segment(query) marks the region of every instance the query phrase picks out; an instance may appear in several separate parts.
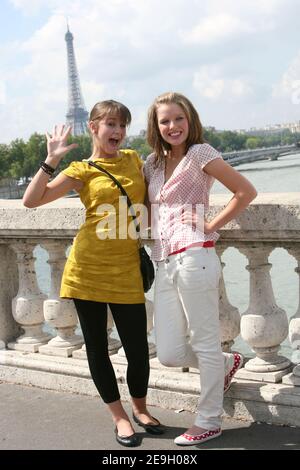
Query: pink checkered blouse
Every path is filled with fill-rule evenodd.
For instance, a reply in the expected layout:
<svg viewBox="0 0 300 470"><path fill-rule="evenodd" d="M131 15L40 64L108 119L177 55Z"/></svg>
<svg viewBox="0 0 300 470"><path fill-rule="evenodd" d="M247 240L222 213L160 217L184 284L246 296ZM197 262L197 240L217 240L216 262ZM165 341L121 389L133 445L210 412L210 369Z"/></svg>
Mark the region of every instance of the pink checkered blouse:
<svg viewBox="0 0 300 470"><path fill-rule="evenodd" d="M152 230L155 240L151 258L156 261L166 259L169 254L187 247L195 243L210 241L216 241L219 237L218 233L214 232L208 235L190 225L184 224L179 220L184 208L194 207L201 208L196 210L199 215L202 207L203 215L209 210L209 195L214 179L203 171L206 164L217 158L222 158L221 154L207 143L192 145L174 170L169 180L165 183L165 166L164 162L157 167L154 163L154 153L149 155L144 166L144 172L148 185L148 194L152 209ZM156 211L153 217L153 207Z"/></svg>

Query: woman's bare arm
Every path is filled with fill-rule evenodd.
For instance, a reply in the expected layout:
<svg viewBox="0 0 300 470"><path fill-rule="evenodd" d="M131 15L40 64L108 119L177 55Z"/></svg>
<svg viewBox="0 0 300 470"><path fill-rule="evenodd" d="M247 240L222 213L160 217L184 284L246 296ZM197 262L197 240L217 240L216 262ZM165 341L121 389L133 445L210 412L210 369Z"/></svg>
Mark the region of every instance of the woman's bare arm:
<svg viewBox="0 0 300 470"><path fill-rule="evenodd" d="M219 181L234 194L234 195L227 205L212 221L204 223L204 231L208 234L218 230L241 213L257 195L257 192L252 184L242 175L221 159L215 159L209 163L204 167L203 171L217 179Z"/></svg>
<svg viewBox="0 0 300 470"><path fill-rule="evenodd" d="M23 198L23 203L25 207L32 208L37 207L55 200L65 195L72 190L79 192L83 185L82 181L67 176L61 173L52 181L48 183L49 176L40 169L27 188Z"/></svg>

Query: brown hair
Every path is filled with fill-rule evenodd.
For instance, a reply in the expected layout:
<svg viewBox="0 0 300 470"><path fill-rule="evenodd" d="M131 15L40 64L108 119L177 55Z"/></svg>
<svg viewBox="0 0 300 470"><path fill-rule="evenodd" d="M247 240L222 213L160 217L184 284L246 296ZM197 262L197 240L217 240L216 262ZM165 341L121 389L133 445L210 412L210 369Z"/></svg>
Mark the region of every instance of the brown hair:
<svg viewBox="0 0 300 470"><path fill-rule="evenodd" d="M117 115L120 119L122 121L128 126L130 125L131 121L131 114L129 110L126 106L119 102L112 100L108 100L99 102L95 104L90 113L89 121L102 120L105 116L110 115L116 116Z"/></svg>
<svg viewBox="0 0 300 470"><path fill-rule="evenodd" d="M126 106L119 102L112 100L105 100L95 104L90 113L89 120L90 122L94 122L102 119L106 116L115 116L119 117L121 122L124 122L127 128L131 122L131 114L129 110ZM95 142L93 136L93 155L96 149Z"/></svg>
<svg viewBox="0 0 300 470"><path fill-rule="evenodd" d="M157 97L149 109L148 114L147 137L148 144L154 149L156 163L158 164L163 160L165 151L171 150L171 145L164 140L161 135L159 130L157 116L158 105L174 103L180 106L186 114L189 126L189 131L186 143L186 153L191 145L204 143L203 134L203 128L198 113L192 103L182 94L174 92L167 92Z"/></svg>

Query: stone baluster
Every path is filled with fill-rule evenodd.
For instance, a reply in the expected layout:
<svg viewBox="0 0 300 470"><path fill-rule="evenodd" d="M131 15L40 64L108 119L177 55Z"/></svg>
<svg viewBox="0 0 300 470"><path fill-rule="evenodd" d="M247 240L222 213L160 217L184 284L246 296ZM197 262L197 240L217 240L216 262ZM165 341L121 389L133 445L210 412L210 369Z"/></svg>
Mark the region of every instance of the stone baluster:
<svg viewBox="0 0 300 470"><path fill-rule="evenodd" d="M109 354L112 355L117 353L121 347L121 341L117 339L112 337L111 334L113 330L114 324L114 323L111 311L109 307L108 306L108 311L107 328L108 342L108 346Z"/></svg>
<svg viewBox="0 0 300 470"><path fill-rule="evenodd" d="M147 317L147 335L148 339L149 355L150 359L156 356L156 345L150 340L153 335L154 325L153 319L154 313L153 301L149 299L149 294L151 297L151 292L153 292L153 285L150 292L145 295L146 300L145 304ZM151 231L148 227L145 232L146 238L142 241L150 257L154 244L154 240L150 238L151 236ZM143 226L147 227L148 223L148 214L144 212L144 217L142 225Z"/></svg>
<svg viewBox="0 0 300 470"><path fill-rule="evenodd" d="M299 243L288 249L288 251L292 256L296 258L298 264L295 270L299 277L299 301L298 308L295 314L291 317L289 325L289 338L293 352L292 355L292 363L296 364L292 371L292 373L284 376L282 382L286 384L300 386L300 245Z"/></svg>
<svg viewBox="0 0 300 470"><path fill-rule="evenodd" d="M146 303L147 323L147 333L148 339L149 355L150 359L156 356L156 346L150 339L153 332L154 327L153 316L154 312L153 301L152 301L147 298L146 299Z"/></svg>
<svg viewBox="0 0 300 470"><path fill-rule="evenodd" d="M146 302L145 304L146 308L147 320L147 334L148 340L149 354L149 358L152 358L156 356L156 347L154 343L150 341L150 337L153 331L153 302L146 298ZM118 352L118 356L122 358L126 358L125 352L123 347L121 347Z"/></svg>
<svg viewBox="0 0 300 470"><path fill-rule="evenodd" d="M61 240L58 241L52 240L42 242L41 246L48 251L49 256L48 263L50 265L51 277L51 284L50 293L48 299L44 301L44 317L47 323L54 328L56 332L56 336L49 341L47 345L44 345L39 348L39 352L43 354L68 357L71 356L73 351L80 348L83 344L83 340L82 336L76 335L75 331L77 327L78 320L74 302L70 299L60 299L60 291L61 279L66 259L65 255L68 242Z"/></svg>
<svg viewBox="0 0 300 470"><path fill-rule="evenodd" d="M109 307L108 306L107 324L108 346L109 355L115 355L121 347L121 343L119 339L115 338L112 337L111 334L113 330L114 324L111 312ZM74 358L81 359L85 359L87 358L86 353L86 345L84 344L80 350L74 351L72 355Z"/></svg>
<svg viewBox="0 0 300 470"><path fill-rule="evenodd" d="M240 316L238 308L234 307L229 301L227 296L225 284L224 279L222 274L219 287L219 314L221 329L221 334L222 350L225 352L230 352L235 338L239 335L240 331ZM222 268L224 268L225 264L221 259L221 256L227 247L224 243L218 242L217 247L217 252L221 262Z"/></svg>
<svg viewBox="0 0 300 470"><path fill-rule="evenodd" d="M76 359L81 359L85 360L87 359L86 348L85 342L81 348L74 351L73 350L72 357L74 357Z"/></svg>
<svg viewBox="0 0 300 470"><path fill-rule="evenodd" d="M51 336L42 330L44 324L43 307L43 302L48 297L40 292L37 282L34 263L36 258L33 255L33 251L37 243L32 241L20 241L16 241L10 245L17 256L17 260L19 276L19 290L16 296L12 301L12 311L14 319L21 327L25 332L14 341L8 343L8 348L22 351L37 352L40 346L49 340Z"/></svg>
<svg viewBox="0 0 300 470"><path fill-rule="evenodd" d="M21 333L20 326L15 321L12 312L12 298L18 293L18 273L16 255L6 244L0 244L0 350L6 347L7 343L11 341Z"/></svg>
<svg viewBox="0 0 300 470"><path fill-rule="evenodd" d="M244 378L269 382L276 382L280 381L283 375L287 374L290 370L291 362L286 358L277 354L281 343L287 336L288 332L288 320L285 311L277 306L274 296L270 274L271 263L268 262L268 256L274 247L257 243L256 245L244 246L238 249L249 259L249 264L246 268L250 273L250 301L248 309L242 314L241 321L241 336L250 346L257 356L247 362L243 370L239 371L239 377Z"/></svg>

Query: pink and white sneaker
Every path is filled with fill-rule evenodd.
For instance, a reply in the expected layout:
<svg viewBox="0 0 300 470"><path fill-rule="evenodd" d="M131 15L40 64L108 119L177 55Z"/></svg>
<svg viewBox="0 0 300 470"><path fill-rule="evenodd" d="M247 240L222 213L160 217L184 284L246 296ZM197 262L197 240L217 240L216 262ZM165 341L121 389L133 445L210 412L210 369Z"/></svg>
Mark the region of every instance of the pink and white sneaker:
<svg viewBox="0 0 300 470"><path fill-rule="evenodd" d="M199 435L190 435L185 433L175 438L174 443L180 446L184 446L197 445L205 442L209 440L220 436L222 432L220 427L216 429L212 430L208 430Z"/></svg>
<svg viewBox="0 0 300 470"><path fill-rule="evenodd" d="M233 354L234 358L234 362L233 367L232 367L227 375L225 375L224 384L224 393L226 393L229 389L230 388L232 379L235 373L242 367L243 363L243 357L242 355L238 353L235 353Z"/></svg>

